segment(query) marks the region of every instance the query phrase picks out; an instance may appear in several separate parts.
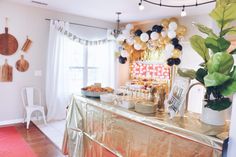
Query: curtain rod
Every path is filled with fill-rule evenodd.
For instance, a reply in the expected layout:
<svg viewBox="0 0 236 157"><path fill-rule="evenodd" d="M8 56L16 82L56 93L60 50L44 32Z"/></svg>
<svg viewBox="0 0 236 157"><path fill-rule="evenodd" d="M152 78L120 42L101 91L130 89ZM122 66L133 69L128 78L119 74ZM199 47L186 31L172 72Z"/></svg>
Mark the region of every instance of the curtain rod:
<svg viewBox="0 0 236 157"><path fill-rule="evenodd" d="M101 27L89 25L79 23L69 22L69 24L74 25L86 27L99 29L106 30L108 30L108 28ZM50 21L51 20L55 20L53 19L46 18L45 20ZM57 21L59 21L58 19Z"/></svg>

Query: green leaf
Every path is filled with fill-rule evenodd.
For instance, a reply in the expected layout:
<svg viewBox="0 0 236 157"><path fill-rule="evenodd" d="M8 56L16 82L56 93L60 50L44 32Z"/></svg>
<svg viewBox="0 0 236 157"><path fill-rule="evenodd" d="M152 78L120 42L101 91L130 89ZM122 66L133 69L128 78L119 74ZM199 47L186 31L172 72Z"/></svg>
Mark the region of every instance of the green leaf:
<svg viewBox="0 0 236 157"><path fill-rule="evenodd" d="M223 38L220 38L216 39L208 37L207 39L206 37L205 43L206 47L211 49L214 53L226 51L229 47L231 43Z"/></svg>
<svg viewBox="0 0 236 157"><path fill-rule="evenodd" d="M205 39L200 36L196 35L195 35L191 37L190 40L191 45L194 50L202 57L205 62L207 62L208 61L210 57L209 55L209 51L206 46L205 43Z"/></svg>
<svg viewBox="0 0 236 157"><path fill-rule="evenodd" d="M220 34L220 36L223 36L227 34L228 32L231 36L232 35L236 34L236 27L230 27L228 28L227 28L223 30L222 31Z"/></svg>
<svg viewBox="0 0 236 157"><path fill-rule="evenodd" d="M217 23L220 28L223 28L236 19L236 3L231 3L231 1L222 1L220 2L219 2L215 8L214 8L210 14L210 15Z"/></svg>
<svg viewBox="0 0 236 157"><path fill-rule="evenodd" d="M231 55L226 52L219 52L215 54L210 58L210 59L207 64L208 72L211 73L218 72L224 74L228 75L231 70L234 64L234 60L232 56L233 55Z"/></svg>
<svg viewBox="0 0 236 157"><path fill-rule="evenodd" d="M228 98L223 98L219 99L211 100L206 100L207 104L204 106L207 107L213 110L220 111L224 110L231 106L232 103L230 99Z"/></svg>
<svg viewBox="0 0 236 157"><path fill-rule="evenodd" d="M217 40L209 37L207 39L206 37L205 43L206 47L211 49L213 53L214 52L215 53L220 52L220 48L219 50Z"/></svg>
<svg viewBox="0 0 236 157"><path fill-rule="evenodd" d="M223 5L227 5L231 3L236 3L236 0L217 0L216 5L216 6Z"/></svg>
<svg viewBox="0 0 236 157"><path fill-rule="evenodd" d="M196 73L196 81L197 79L200 83L204 84L204 78L207 74L207 71L205 69L201 68L199 68Z"/></svg>
<svg viewBox="0 0 236 157"><path fill-rule="evenodd" d="M195 23L192 24L197 27L199 31L206 34L211 37L216 38L217 38L217 36L213 31L212 29L208 27L201 24Z"/></svg>
<svg viewBox="0 0 236 157"><path fill-rule="evenodd" d="M230 79L230 76L225 75L217 72L214 72L214 73L206 75L204 78L204 82L206 87L219 86L221 85Z"/></svg>
<svg viewBox="0 0 236 157"><path fill-rule="evenodd" d="M180 67L177 71L179 75L183 77L187 77L191 79L195 79L196 75L196 71L195 71L191 69L180 69Z"/></svg>
<svg viewBox="0 0 236 157"><path fill-rule="evenodd" d="M234 79L232 80L236 81L236 66L234 66L232 72L230 73L231 79Z"/></svg>
<svg viewBox="0 0 236 157"><path fill-rule="evenodd" d="M228 81L223 85L222 86L221 94L225 96L229 96L235 93L236 91L236 81L232 80L231 80L229 81Z"/></svg>
<svg viewBox="0 0 236 157"><path fill-rule="evenodd" d="M232 43L227 40L223 38L218 38L217 41L220 51L221 52L226 51L230 46L231 44Z"/></svg>

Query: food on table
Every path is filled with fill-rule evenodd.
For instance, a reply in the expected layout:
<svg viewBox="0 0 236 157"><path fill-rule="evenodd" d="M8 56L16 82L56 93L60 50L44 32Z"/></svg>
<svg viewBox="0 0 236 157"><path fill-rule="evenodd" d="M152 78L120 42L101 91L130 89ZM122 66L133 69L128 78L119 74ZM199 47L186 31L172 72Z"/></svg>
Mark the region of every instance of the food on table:
<svg viewBox="0 0 236 157"><path fill-rule="evenodd" d="M92 85L94 86L90 86L82 88L82 90L92 92L105 92L112 93L113 91L113 89L109 87L101 88L103 87L96 86Z"/></svg>

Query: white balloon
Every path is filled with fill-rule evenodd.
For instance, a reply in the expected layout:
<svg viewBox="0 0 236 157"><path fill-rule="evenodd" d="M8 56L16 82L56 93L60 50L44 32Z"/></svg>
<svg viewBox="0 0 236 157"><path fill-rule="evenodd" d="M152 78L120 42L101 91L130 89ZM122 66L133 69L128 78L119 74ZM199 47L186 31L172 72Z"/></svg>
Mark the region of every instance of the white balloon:
<svg viewBox="0 0 236 157"><path fill-rule="evenodd" d="M157 40L159 38L159 34L156 32L152 32L151 35L150 35L152 40Z"/></svg>
<svg viewBox="0 0 236 157"><path fill-rule="evenodd" d="M141 41L146 42L149 40L149 35L146 33L142 33L140 37Z"/></svg>
<svg viewBox="0 0 236 157"><path fill-rule="evenodd" d="M126 39L127 44L129 45L133 45L134 43L134 39L132 37L128 37L130 38Z"/></svg>
<svg viewBox="0 0 236 157"><path fill-rule="evenodd" d="M169 35L167 36L171 39L176 37L176 32L172 30L169 30L167 35Z"/></svg>
<svg viewBox="0 0 236 157"><path fill-rule="evenodd" d="M122 32L123 35L126 39L130 37L130 31L126 29L125 28Z"/></svg>
<svg viewBox="0 0 236 157"><path fill-rule="evenodd" d="M134 43L134 48L137 50L141 50L142 46L140 44L136 43L135 45Z"/></svg>
<svg viewBox="0 0 236 157"><path fill-rule="evenodd" d="M177 28L177 23L175 22L170 22L168 27L170 31L171 30L176 30Z"/></svg>
<svg viewBox="0 0 236 157"><path fill-rule="evenodd" d="M118 43L119 42L123 42L125 39L126 38L122 35L119 35L117 38Z"/></svg>
<svg viewBox="0 0 236 157"><path fill-rule="evenodd" d="M167 53L171 53L174 49L174 45L170 44L167 44L165 48L165 49Z"/></svg>
<svg viewBox="0 0 236 157"><path fill-rule="evenodd" d="M162 31L161 34L162 37L166 37L166 35L167 35L165 31Z"/></svg>
<svg viewBox="0 0 236 157"><path fill-rule="evenodd" d="M125 28L128 30L132 30L134 28L133 24L127 24Z"/></svg>
<svg viewBox="0 0 236 157"><path fill-rule="evenodd" d="M127 59L128 55L128 52L126 50L122 50L121 52L121 56L125 58L126 57Z"/></svg>

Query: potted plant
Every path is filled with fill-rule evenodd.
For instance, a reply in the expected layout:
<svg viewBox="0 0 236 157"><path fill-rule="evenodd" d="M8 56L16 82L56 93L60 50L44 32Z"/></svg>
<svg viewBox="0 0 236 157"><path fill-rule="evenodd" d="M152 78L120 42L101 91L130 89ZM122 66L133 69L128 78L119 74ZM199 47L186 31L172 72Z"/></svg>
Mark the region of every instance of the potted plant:
<svg viewBox="0 0 236 157"><path fill-rule="evenodd" d="M227 35L235 33L236 35L236 26L232 26L232 22L236 21L236 0L217 0L215 8L211 11L210 16L217 24L219 28L219 33L215 33L212 29L205 26L201 24L194 23L198 30L208 36L205 38L198 35L195 35L190 38L190 42L193 49L200 55L204 62L200 64L200 68L196 71L192 70L178 70L179 75L192 78L197 80L205 86L206 92L204 98L203 107L203 111L201 115L201 120L206 123L216 125L222 125L225 123L224 112L225 109L229 108L232 103L229 97L236 92L236 66L234 66L234 59L232 54L236 54L236 49L230 51L228 50L231 44L226 38Z"/></svg>

